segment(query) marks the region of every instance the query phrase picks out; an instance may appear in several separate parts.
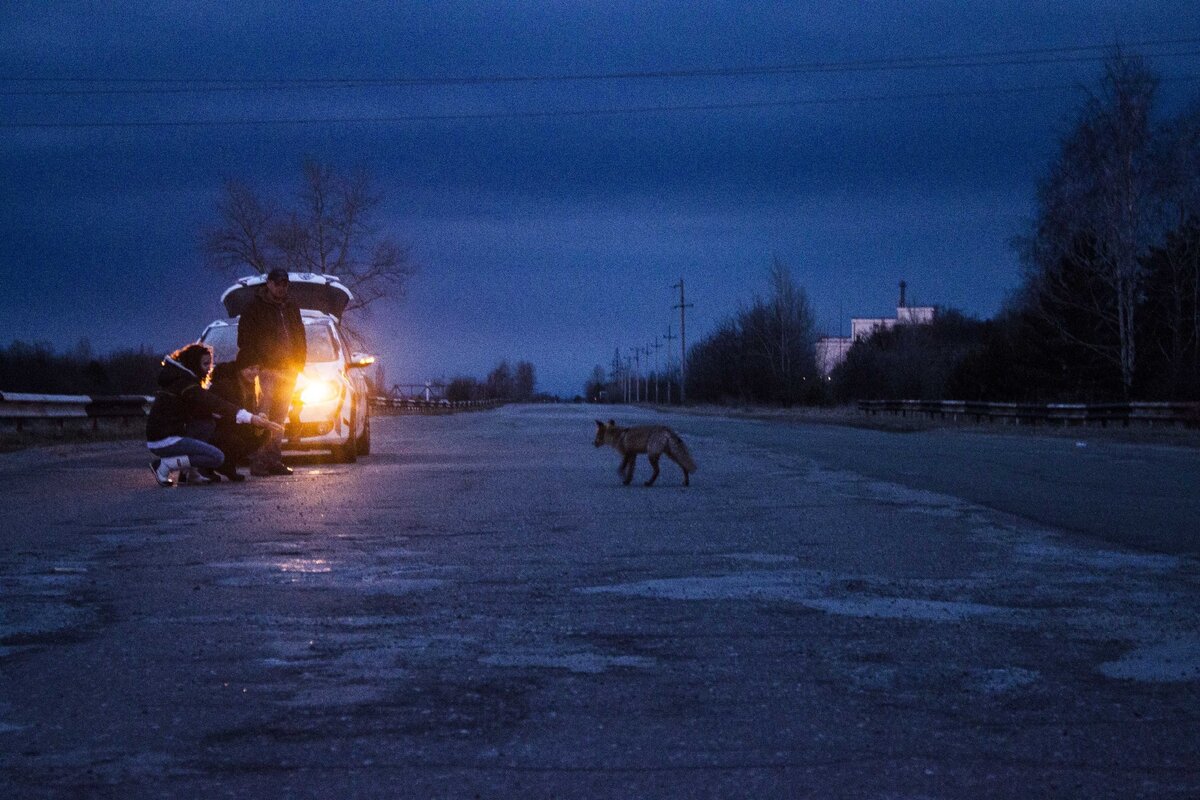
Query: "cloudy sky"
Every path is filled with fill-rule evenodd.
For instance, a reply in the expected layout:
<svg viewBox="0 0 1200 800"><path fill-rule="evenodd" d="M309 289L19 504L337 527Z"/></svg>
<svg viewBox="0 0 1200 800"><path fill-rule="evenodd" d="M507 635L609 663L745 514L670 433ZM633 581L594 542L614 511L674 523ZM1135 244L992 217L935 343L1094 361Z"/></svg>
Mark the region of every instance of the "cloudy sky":
<svg viewBox="0 0 1200 800"><path fill-rule="evenodd" d="M849 317L893 314L899 279L908 281L910 303L943 305L990 317L1018 283L1021 268L1010 243L1026 226L1037 182L1113 42L1143 54L1163 78L1160 111L1174 114L1200 92L1200 19L1193 2L656 2L652 0L351 3L336 11L330 3L58 2L8 0L0 12L0 279L0 345L18 339L71 347L84 336L100 351L145 345L162 352L191 339L222 312L217 299L230 278L206 268L198 243L226 180L234 177L275 195L295 188L306 155L342 168L365 167L386 198L378 223L409 246L419 270L403 298L378 306L366 324L392 383L485 373L501 358L534 362L542 390L577 394L593 366L679 328L672 285L684 278L689 300L688 335L692 343L764 289L771 259L779 258L808 291L823 331L847 333Z"/></svg>

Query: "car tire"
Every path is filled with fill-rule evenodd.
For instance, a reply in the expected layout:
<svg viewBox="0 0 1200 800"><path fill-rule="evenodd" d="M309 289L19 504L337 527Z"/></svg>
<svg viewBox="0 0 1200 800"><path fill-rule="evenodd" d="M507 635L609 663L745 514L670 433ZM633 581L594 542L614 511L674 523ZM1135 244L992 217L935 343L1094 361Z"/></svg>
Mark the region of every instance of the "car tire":
<svg viewBox="0 0 1200 800"><path fill-rule="evenodd" d="M355 463L357 459L357 447L356 438L354 434L354 421L352 416L348 437L346 441L339 445L334 446L331 450L333 461L337 463L350 464Z"/></svg>
<svg viewBox="0 0 1200 800"><path fill-rule="evenodd" d="M334 463L350 464L355 463L357 459L357 453L356 444L353 436L350 440L343 444L335 446L331 450Z"/></svg>
<svg viewBox="0 0 1200 800"><path fill-rule="evenodd" d="M357 455L362 456L366 456L370 454L371 438L371 425L369 414L364 422L363 431L356 441L356 447Z"/></svg>

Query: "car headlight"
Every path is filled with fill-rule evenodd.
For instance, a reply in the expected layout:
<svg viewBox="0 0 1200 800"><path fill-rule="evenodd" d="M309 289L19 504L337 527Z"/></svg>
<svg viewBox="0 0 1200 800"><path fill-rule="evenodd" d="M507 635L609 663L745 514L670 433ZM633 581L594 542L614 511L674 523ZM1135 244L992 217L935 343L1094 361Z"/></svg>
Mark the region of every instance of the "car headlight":
<svg viewBox="0 0 1200 800"><path fill-rule="evenodd" d="M301 403L306 405L323 403L336 399L339 393L338 384L332 381L321 379L310 379L305 382L300 394Z"/></svg>

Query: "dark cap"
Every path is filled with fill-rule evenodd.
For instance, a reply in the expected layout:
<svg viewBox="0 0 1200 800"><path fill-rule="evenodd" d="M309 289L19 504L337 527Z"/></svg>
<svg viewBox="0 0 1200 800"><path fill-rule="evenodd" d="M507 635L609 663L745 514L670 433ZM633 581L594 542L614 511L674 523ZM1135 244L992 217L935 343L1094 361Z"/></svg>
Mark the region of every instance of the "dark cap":
<svg viewBox="0 0 1200 800"><path fill-rule="evenodd" d="M289 283L289 274L286 270L279 268L274 268L269 271L266 276L268 281L279 283Z"/></svg>

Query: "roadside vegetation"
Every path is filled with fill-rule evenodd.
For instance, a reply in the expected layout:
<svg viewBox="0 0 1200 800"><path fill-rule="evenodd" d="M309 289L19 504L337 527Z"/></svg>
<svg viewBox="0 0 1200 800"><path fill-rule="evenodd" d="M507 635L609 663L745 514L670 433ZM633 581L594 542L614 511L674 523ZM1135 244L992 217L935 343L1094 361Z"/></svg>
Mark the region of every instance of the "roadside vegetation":
<svg viewBox="0 0 1200 800"><path fill-rule="evenodd" d="M769 272L769 293L738 312L689 349L685 370L688 402L774 405L847 403L867 399L974 400L1004 402L1200 401L1200 95L1178 117L1162 118L1157 107L1158 80L1140 57L1117 50L1108 57L1103 75L1079 109L1036 188L1035 214L1029 226L1013 238L1024 268L1019 285L993 320L976 319L954 309L938 308L933 324L897 326L854 343L830 376L819 378L814 361L815 331L805 292L778 261ZM616 359L609 373L596 366L585 386L587 399L623 400L620 365Z"/></svg>
<svg viewBox="0 0 1200 800"><path fill-rule="evenodd" d="M804 289L795 282L786 266L776 260L769 272L769 293L765 296L756 296L752 302L722 323L715 332L699 343L688 353L687 378L688 398L693 401L771 404L785 406L822 400L822 390L815 360L815 331L814 314Z"/></svg>
<svg viewBox="0 0 1200 800"><path fill-rule="evenodd" d="M162 355L145 348L117 351L107 355L96 354L88 342L84 339L69 351L58 352L48 343L28 343L17 341L0 348L0 390L17 393L96 395L134 394L148 395L154 393Z"/></svg>
<svg viewBox="0 0 1200 800"><path fill-rule="evenodd" d="M494 400L510 402L533 402L556 399L545 395L539 395L536 391L536 371L533 364L523 360L516 362L515 366L511 365L507 359L502 359L484 380L468 376L457 376L449 382L446 389L446 399L452 402Z"/></svg>
<svg viewBox="0 0 1200 800"><path fill-rule="evenodd" d="M1024 268L1022 282L995 319L981 321L943 310L933 325L899 327L854 344L846 361L834 371L830 385L837 400L892 398L1044 402L1173 401L1200 401L1200 96L1177 118L1160 119L1156 111L1157 78L1137 56L1115 51L1108 59L1102 80L1081 107L1038 186L1035 216L1028 230L1016 239Z"/></svg>

